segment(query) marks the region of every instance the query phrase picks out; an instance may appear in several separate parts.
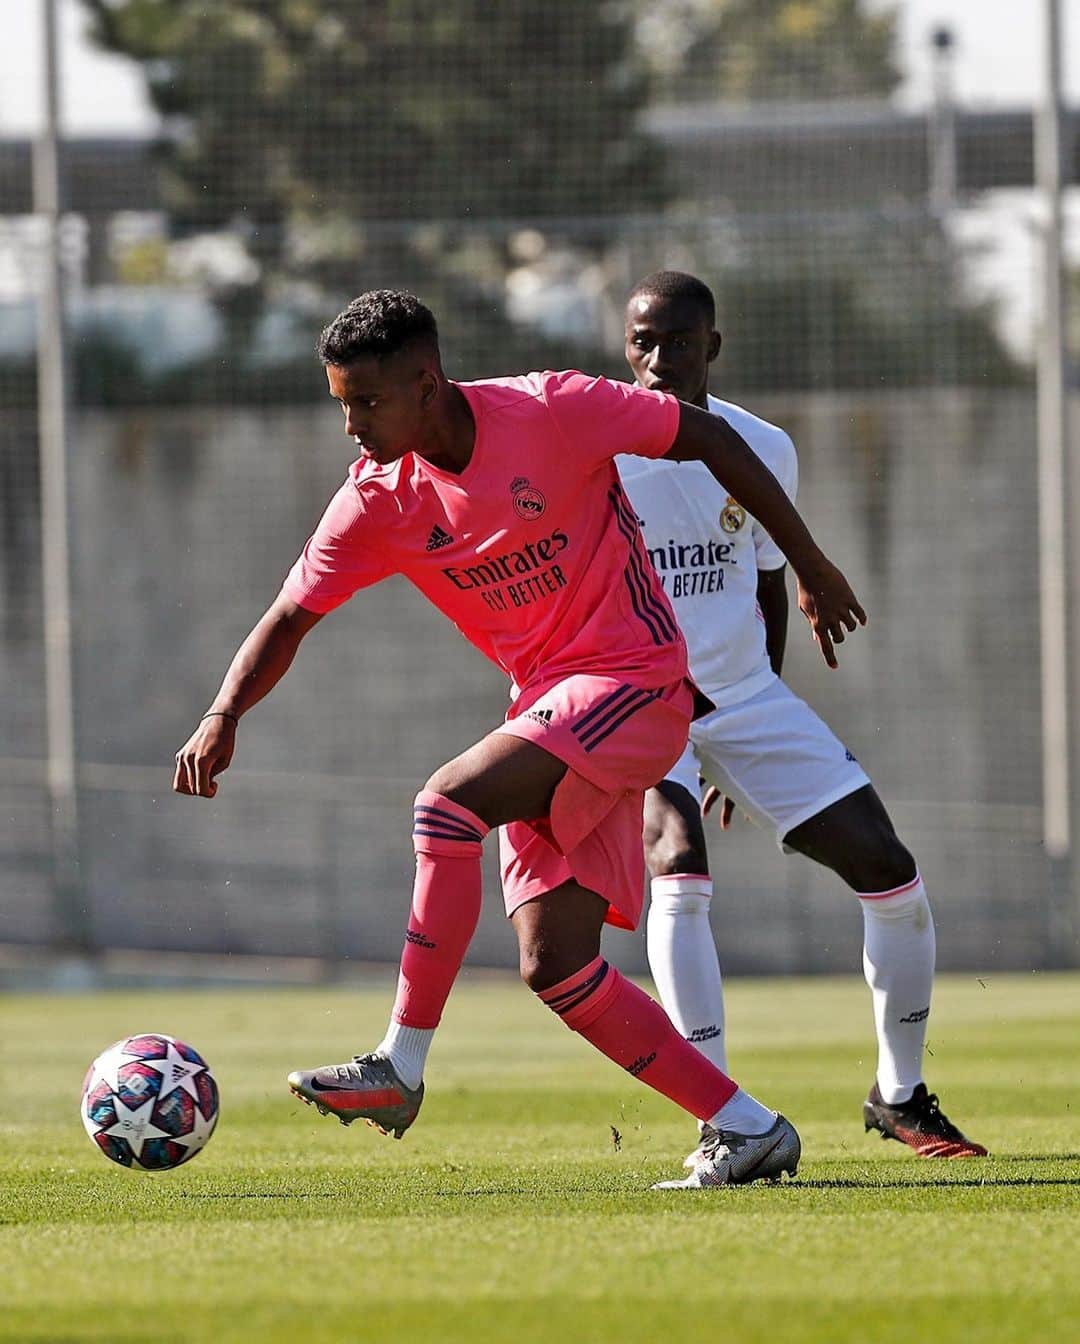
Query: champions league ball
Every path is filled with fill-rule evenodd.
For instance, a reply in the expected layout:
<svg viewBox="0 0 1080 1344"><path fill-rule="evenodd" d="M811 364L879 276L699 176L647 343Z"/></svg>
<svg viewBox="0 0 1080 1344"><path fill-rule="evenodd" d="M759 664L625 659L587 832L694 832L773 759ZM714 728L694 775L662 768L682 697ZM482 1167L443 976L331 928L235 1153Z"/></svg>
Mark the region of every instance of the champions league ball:
<svg viewBox="0 0 1080 1344"><path fill-rule="evenodd" d="M84 1081L80 1108L81 1120L92 1142L113 1162L136 1170L161 1171L177 1167L197 1154L209 1140L218 1119L219 1097L216 1083L204 1059L190 1046L165 1034L145 1034L118 1040L92 1062Z"/></svg>

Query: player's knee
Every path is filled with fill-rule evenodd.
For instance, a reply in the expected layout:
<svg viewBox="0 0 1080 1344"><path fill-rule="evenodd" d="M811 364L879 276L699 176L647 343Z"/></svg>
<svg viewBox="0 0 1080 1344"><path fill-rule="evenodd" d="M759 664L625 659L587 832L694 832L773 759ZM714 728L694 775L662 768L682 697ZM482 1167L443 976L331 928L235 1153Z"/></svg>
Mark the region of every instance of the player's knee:
<svg viewBox="0 0 1080 1344"><path fill-rule="evenodd" d="M461 807L488 826L493 825L491 810L492 799L491 790L482 782L463 772L454 761L441 767L431 775L425 785L425 791L439 796L448 802Z"/></svg>
<svg viewBox="0 0 1080 1344"><path fill-rule="evenodd" d="M695 843L681 819L666 818L666 824L651 823L647 817L643 835L646 864L652 877L691 873L703 874L708 872L707 857L701 845Z"/></svg>
<svg viewBox="0 0 1080 1344"><path fill-rule="evenodd" d="M425 791L436 793L452 801L459 801L453 797L456 782L454 772L450 765L442 765L429 778L423 787Z"/></svg>
<svg viewBox="0 0 1080 1344"><path fill-rule="evenodd" d="M575 974L596 955L597 950L568 944L559 946L548 940L527 938L519 944L519 972L522 980L534 992L538 993L548 989Z"/></svg>
<svg viewBox="0 0 1080 1344"><path fill-rule="evenodd" d="M642 836L646 862L650 872L656 873L656 864L661 861L661 845L663 838L663 827L650 819L647 811Z"/></svg>
<svg viewBox="0 0 1080 1344"><path fill-rule="evenodd" d="M676 838L669 836L660 838L653 846L647 848L647 865L653 877L673 876L680 874L704 874L708 872L707 855L687 837Z"/></svg>
<svg viewBox="0 0 1080 1344"><path fill-rule="evenodd" d="M688 873L703 874L708 872L705 842L696 799L684 788L668 781L647 793L643 834L646 862L652 877L663 877Z"/></svg>
<svg viewBox="0 0 1080 1344"><path fill-rule="evenodd" d="M541 982L543 977L541 959L531 952L522 949L519 955L519 973L522 980L528 988L536 992L542 987Z"/></svg>
<svg viewBox="0 0 1080 1344"><path fill-rule="evenodd" d="M857 869L853 874L852 885L859 891L888 891L906 884L914 878L917 872L917 865L913 856L896 834L889 822L877 827L872 835L867 835L855 858Z"/></svg>
<svg viewBox="0 0 1080 1344"><path fill-rule="evenodd" d="M534 992L539 992L557 983L561 977L553 967L553 960L548 949L539 943L530 942L521 944L519 950L519 971L522 981Z"/></svg>

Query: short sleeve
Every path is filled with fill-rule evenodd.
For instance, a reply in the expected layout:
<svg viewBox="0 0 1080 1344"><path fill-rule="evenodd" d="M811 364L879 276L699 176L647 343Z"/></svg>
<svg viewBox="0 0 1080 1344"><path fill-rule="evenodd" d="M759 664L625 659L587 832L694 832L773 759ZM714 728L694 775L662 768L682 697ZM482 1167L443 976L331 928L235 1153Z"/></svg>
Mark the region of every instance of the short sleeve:
<svg viewBox="0 0 1080 1344"><path fill-rule="evenodd" d="M364 532L371 532L362 494L350 479L344 483L330 501L319 523L286 578L283 587L285 594L305 610L324 614L339 606L360 589L373 585L394 572L378 549L376 539Z"/></svg>
<svg viewBox="0 0 1080 1344"><path fill-rule="evenodd" d="M544 394L546 403L564 439L586 471L591 472L621 453L653 458L663 457L673 444L679 426L680 404L674 396L607 379L592 377L576 372L544 374Z"/></svg>
<svg viewBox="0 0 1080 1344"><path fill-rule="evenodd" d="M798 461L793 442L785 432L779 430L777 450L766 463L793 504L796 500L798 485ZM775 570L784 566L787 560L768 532L754 519L752 530L757 568L761 570Z"/></svg>

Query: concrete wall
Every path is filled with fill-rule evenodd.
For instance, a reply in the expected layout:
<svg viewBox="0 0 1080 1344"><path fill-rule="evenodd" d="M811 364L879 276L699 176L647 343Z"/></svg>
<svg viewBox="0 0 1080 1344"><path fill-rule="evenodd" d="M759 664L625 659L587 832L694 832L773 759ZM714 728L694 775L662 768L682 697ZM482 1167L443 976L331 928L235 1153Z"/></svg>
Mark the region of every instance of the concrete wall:
<svg viewBox="0 0 1080 1344"><path fill-rule="evenodd" d="M430 771L498 722L506 698L504 680L401 580L360 595L318 628L276 694L244 721L236 764L212 805L170 793L172 757L214 692L232 651L271 598L351 457L333 408L80 412L72 432L80 802L86 911L94 939L105 945L396 959L408 903L411 862L407 805ZM825 715L870 772L920 862L936 906L942 967L1041 967L1064 955L1039 837L1039 713L1033 399L1027 392L928 391L774 398L751 407L787 427L801 451L803 511L831 555L846 570L870 613L871 626L843 648L838 673L823 667L798 615L793 615L787 679ZM48 810L41 784L44 734L35 461L32 419L0 417L0 467L5 472L0 563L0 847L0 942L59 938L48 889ZM831 876L778 853L771 839L740 823L726 837L714 830L715 923L728 970L840 970L857 968L862 925L853 900ZM474 962L508 964L515 956L492 871ZM610 951L625 967L643 966L641 936L612 935Z"/></svg>

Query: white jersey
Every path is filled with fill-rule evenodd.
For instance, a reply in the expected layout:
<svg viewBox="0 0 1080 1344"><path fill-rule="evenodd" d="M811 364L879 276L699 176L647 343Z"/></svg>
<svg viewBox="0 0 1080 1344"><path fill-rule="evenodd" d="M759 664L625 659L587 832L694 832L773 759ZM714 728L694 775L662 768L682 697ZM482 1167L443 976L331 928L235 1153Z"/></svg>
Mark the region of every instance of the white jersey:
<svg viewBox="0 0 1080 1344"><path fill-rule="evenodd" d="M736 704L758 693L775 679L766 650L764 619L757 601L758 570L779 569L786 561L768 533L727 494L703 464L621 455L615 459L627 493L641 525L649 555L675 611L688 645L691 674L698 685L719 707ZM709 395L708 410L726 419L770 470L793 502L796 496L798 468L794 445L786 432L735 405Z"/></svg>

